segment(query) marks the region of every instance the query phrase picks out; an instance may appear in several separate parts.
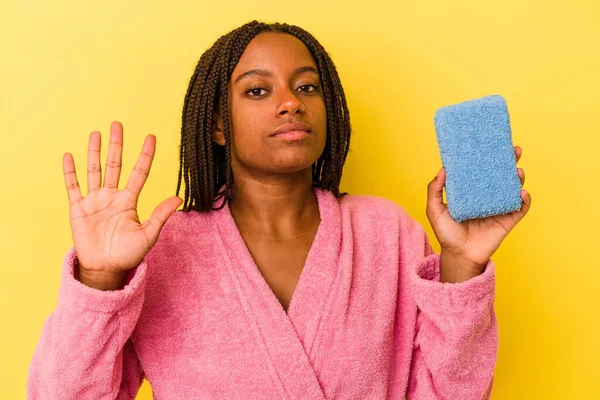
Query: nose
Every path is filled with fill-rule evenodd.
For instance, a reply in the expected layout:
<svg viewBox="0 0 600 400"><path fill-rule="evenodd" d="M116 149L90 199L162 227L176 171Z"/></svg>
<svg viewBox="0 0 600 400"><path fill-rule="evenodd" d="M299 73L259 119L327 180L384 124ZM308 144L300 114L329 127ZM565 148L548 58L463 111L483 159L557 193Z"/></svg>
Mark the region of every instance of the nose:
<svg viewBox="0 0 600 400"><path fill-rule="evenodd" d="M281 100L278 106L277 112L278 116L287 115L285 114L295 115L298 113L302 113L305 111L305 107L303 103L299 100L293 92L287 90L282 96Z"/></svg>

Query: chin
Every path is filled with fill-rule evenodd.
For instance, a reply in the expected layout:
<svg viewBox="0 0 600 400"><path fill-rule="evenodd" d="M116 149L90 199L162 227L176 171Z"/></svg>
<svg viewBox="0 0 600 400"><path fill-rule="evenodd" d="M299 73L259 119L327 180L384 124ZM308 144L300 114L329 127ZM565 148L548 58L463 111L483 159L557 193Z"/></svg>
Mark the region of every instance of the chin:
<svg viewBox="0 0 600 400"><path fill-rule="evenodd" d="M312 158L298 159L273 160L269 169L271 172L282 173L294 173L303 171L307 169L311 169L313 164L317 161L318 158Z"/></svg>
<svg viewBox="0 0 600 400"><path fill-rule="evenodd" d="M266 153L264 167L274 170L278 170L284 172L298 172L311 167L318 159L323 151L317 151L317 149L306 146L291 146L284 149L280 148L274 149Z"/></svg>
<svg viewBox="0 0 600 400"><path fill-rule="evenodd" d="M296 173L307 170L312 168L312 164L287 164L285 165L275 165L271 170L271 172L278 173L285 173L287 174Z"/></svg>

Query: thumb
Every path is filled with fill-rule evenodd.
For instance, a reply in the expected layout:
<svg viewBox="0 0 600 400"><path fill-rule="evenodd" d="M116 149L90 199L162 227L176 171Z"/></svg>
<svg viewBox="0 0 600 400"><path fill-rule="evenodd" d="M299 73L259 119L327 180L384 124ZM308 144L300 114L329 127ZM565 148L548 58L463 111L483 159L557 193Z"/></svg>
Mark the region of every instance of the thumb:
<svg viewBox="0 0 600 400"><path fill-rule="evenodd" d="M144 228L148 239L152 244L156 243L160 232L168 219L177 209L183 202L183 200L177 196L172 197L167 199L160 203L155 209L147 222L147 224Z"/></svg>
<svg viewBox="0 0 600 400"><path fill-rule="evenodd" d="M445 208L443 201L443 189L445 182L445 169L446 168L442 167L439 172L437 176L430 182L428 186L427 205L427 213L431 220L435 220L439 214L443 212Z"/></svg>

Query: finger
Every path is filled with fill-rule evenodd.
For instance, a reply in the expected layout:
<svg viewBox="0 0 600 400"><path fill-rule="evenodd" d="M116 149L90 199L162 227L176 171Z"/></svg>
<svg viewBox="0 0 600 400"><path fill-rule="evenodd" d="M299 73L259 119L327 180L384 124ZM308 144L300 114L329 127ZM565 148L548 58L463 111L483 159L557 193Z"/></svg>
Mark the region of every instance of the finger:
<svg viewBox="0 0 600 400"><path fill-rule="evenodd" d="M519 178L520 178L521 186L523 186L525 181L525 174L523 169L522 168L518 168L517 170Z"/></svg>
<svg viewBox="0 0 600 400"><path fill-rule="evenodd" d="M428 217L433 221L439 214L443 212L445 206L443 202L443 188L445 181L446 176L444 167L442 167L435 178L430 182L428 186L427 213Z"/></svg>
<svg viewBox="0 0 600 400"><path fill-rule="evenodd" d="M77 178L76 173L73 157L70 153L65 153L63 156L63 172L70 206L76 203L82 199L82 197L79 185Z"/></svg>
<svg viewBox="0 0 600 400"><path fill-rule="evenodd" d="M146 233L147 241L153 245L158 239L159 233L168 219L184 201L180 198L175 196L163 201L153 212L149 219L141 225Z"/></svg>
<svg viewBox="0 0 600 400"><path fill-rule="evenodd" d="M136 196L138 197L148 177L155 152L156 138L154 135L148 135L145 139L141 153L129 179L126 188Z"/></svg>
<svg viewBox="0 0 600 400"><path fill-rule="evenodd" d="M110 135L110 141L106 165L104 181L104 187L113 188L118 189L118 185L121 171L123 142L123 129L122 124L118 121L111 122Z"/></svg>
<svg viewBox="0 0 600 400"><path fill-rule="evenodd" d="M518 220L519 220L525 216L529 210L531 205L531 200L532 202L531 196L526 190L522 190L521 193L522 204L521 208L517 213L519 216Z"/></svg>
<svg viewBox="0 0 600 400"><path fill-rule="evenodd" d="M100 159L101 145L101 135L99 131L94 131L89 134L88 153L87 178L88 178L88 188L87 195L94 191L99 190L102 182Z"/></svg>
<svg viewBox="0 0 600 400"><path fill-rule="evenodd" d="M514 148L515 152L516 162L519 162L520 159L522 154L522 148L518 146L515 146Z"/></svg>

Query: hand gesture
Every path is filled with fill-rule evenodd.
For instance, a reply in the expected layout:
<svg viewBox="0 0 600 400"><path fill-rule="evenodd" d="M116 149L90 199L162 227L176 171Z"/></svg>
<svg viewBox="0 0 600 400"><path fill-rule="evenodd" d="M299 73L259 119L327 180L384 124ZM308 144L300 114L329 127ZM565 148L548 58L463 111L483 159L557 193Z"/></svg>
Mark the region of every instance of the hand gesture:
<svg viewBox="0 0 600 400"><path fill-rule="evenodd" d="M155 152L156 139L154 135L146 136L140 156L124 189L119 192L118 187L121 170L123 138L123 128L121 122L115 121L111 124L110 142L103 185L100 162L101 134L96 131L90 133L88 148L88 192L86 197L82 197L76 174L73 158L69 152L63 155L63 171L70 205L69 212L72 235L79 262L79 279L87 285L105 290L120 288L127 271L137 266L157 241L160 232L166 221L177 209L182 202L179 197L174 196L165 200L157 206L148 220L140 223L137 211L138 198L148 176Z"/></svg>
<svg viewBox="0 0 600 400"><path fill-rule="evenodd" d="M498 249L502 241L516 225L529 211L531 203L531 195L525 190L521 191L522 206L520 210L501 215L471 219L458 223L451 218L447 206L442 199L442 190L445 183L445 169L442 167L437 176L428 185L427 217L442 248L440 257L441 267L441 280L454 282L469 279L481 273L494 252ZM517 172L523 186L525 179L524 170L518 167ZM522 154L522 148L515 146L515 155L518 162Z"/></svg>

